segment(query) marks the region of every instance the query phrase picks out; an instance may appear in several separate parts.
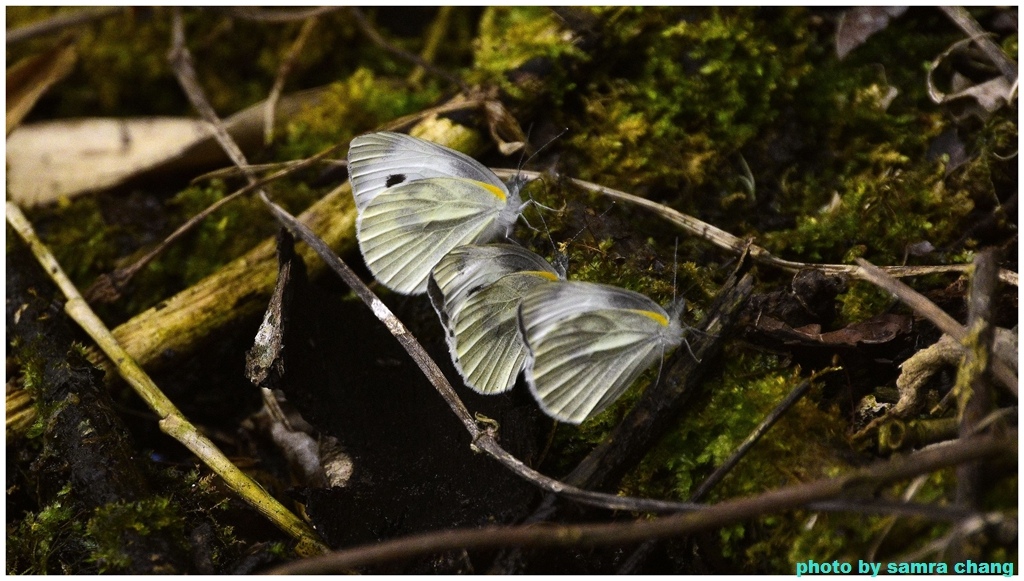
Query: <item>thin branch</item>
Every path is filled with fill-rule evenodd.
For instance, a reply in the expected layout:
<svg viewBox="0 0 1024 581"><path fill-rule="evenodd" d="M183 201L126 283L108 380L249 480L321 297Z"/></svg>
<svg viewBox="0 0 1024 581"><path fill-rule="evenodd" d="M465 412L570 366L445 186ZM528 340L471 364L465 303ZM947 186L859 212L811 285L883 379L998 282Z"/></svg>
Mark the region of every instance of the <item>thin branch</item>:
<svg viewBox="0 0 1024 581"><path fill-rule="evenodd" d="M273 139L275 117L277 104L282 93L286 79L294 67L300 54L316 26L317 19L314 15L305 20L299 33L286 56L282 61L278 69L273 86L267 99L264 111L264 142L268 144L272 143Z"/></svg>
<svg viewBox="0 0 1024 581"><path fill-rule="evenodd" d="M716 485L721 481L742 458L781 417L787 411L807 393L811 386L811 379L805 379L784 398L762 421L724 463L719 466L698 488L691 497L691 501L698 502Z"/></svg>
<svg viewBox="0 0 1024 581"><path fill-rule="evenodd" d="M811 503L806 506L808 510L824 512L839 512L872 515L884 515L894 517L917 517L935 521L946 521L953 522L977 516L979 512L964 507L943 505L936 503L920 503L890 500L837 499Z"/></svg>
<svg viewBox="0 0 1024 581"><path fill-rule="evenodd" d="M974 262L974 269L969 296L968 326L969 331L968 348L960 365L954 390L957 396L960 437L966 437L973 434L978 424L990 413L991 399L988 372L993 355L993 345L995 328L991 321L994 299L997 288L997 257L994 248L977 253ZM983 468L981 462L970 462L957 466L955 504L965 508L977 508L980 502ZM966 557L968 552L960 539L952 545L956 557Z"/></svg>
<svg viewBox="0 0 1024 581"><path fill-rule="evenodd" d="M313 249L371 310L396 338L467 429L476 448L489 454L516 474L542 489L579 502L615 510L640 510L661 512L697 509L695 504L620 497L616 495L582 490L546 476L528 467L506 451L498 444L491 429L481 430L472 416L436 364L404 325L330 248L307 227L270 200L265 191L260 189L258 195L278 220ZM172 36L174 43L170 55L173 67L188 97L203 118L214 127L214 136L251 183L256 183L255 175L210 105L197 81L190 54L184 44L183 25L179 8L174 15Z"/></svg>
<svg viewBox="0 0 1024 581"><path fill-rule="evenodd" d="M865 280L894 295L917 313L932 322L939 330L955 339L965 350L968 337L968 331L951 317L922 295L908 286L892 278L883 270L862 259L857 259ZM994 377L1016 397L1018 395L1017 376L1008 364L997 357L992 357L991 370Z"/></svg>
<svg viewBox="0 0 1024 581"><path fill-rule="evenodd" d="M290 9L286 8L233 7L229 7L225 10L233 17L251 21L281 23L303 20L320 16L338 10L341 6L327 6L323 7L301 8Z"/></svg>
<svg viewBox="0 0 1024 581"><path fill-rule="evenodd" d="M465 98L461 95L451 101L392 120L381 126L380 130L397 131L405 129L425 119L435 116L441 116L457 112L479 109L484 112L490 99L475 97Z"/></svg>
<svg viewBox="0 0 1024 581"><path fill-rule="evenodd" d="M243 173L237 166L232 165L213 170L195 177L190 180L190 186L215 179L226 179L242 177ZM307 160L299 160L258 164L252 164L248 167L256 172L270 171L273 170L279 171L290 168L297 165L305 166ZM337 168L343 168L347 167L347 160L343 159L329 158L320 158L316 161L325 166L328 171Z"/></svg>
<svg viewBox="0 0 1024 581"><path fill-rule="evenodd" d="M624 201L651 211L686 231L736 255L740 255L747 251L756 262L794 273L804 269L814 269L829 273L844 273L867 281L860 267L852 265L805 263L785 260L776 257L763 248L712 225L663 205L617 190L582 180L567 177L569 182L581 188L610 198ZM891 276L906 277L949 272L965 272L970 269L971 265L942 265L938 266L887 266L882 269ZM497 169L491 168L498 176L506 179L518 174L531 179L543 178L543 173L523 170ZM1004 282L1018 287L1018 274L1001 268L998 277Z"/></svg>
<svg viewBox="0 0 1024 581"><path fill-rule="evenodd" d="M514 473L545 491L585 504L613 510L660 512L673 512L695 510L701 507L697 504L634 498L583 490L548 477L528 467L497 444L492 428L481 430L477 423L436 364L406 327L338 256L318 237L303 224L270 200L264 200L276 218L299 238L312 248L357 296L369 306L374 314L396 338L467 430L476 449L485 452L497 460Z"/></svg>
<svg viewBox="0 0 1024 581"><path fill-rule="evenodd" d="M274 174L255 181L215 202L188 220L168 236L155 248L132 264L109 273L100 275L85 293L86 299L91 303L109 303L120 299L124 289L135 275L173 243L183 236L209 215L228 203L265 185L316 163L333 153L339 148L340 144L331 147L307 159L293 162Z"/></svg>
<svg viewBox="0 0 1024 581"><path fill-rule="evenodd" d="M359 567L403 560L422 555L457 549L468 550L510 546L528 547L587 546L633 543L656 538L674 537L714 529L769 513L773 514L800 508L816 502L836 499L859 490L873 490L880 486L964 462L997 456L1017 460L1017 432L1013 431L1003 437L987 435L957 441L947 446L937 446L911 455L850 472L842 476L778 489L750 497L727 501L685 514L629 522L569 526L533 525L510 527L492 526L469 530L436 531L358 547L291 563L274 569L270 573L309 574L351 571Z"/></svg>
<svg viewBox="0 0 1024 581"><path fill-rule="evenodd" d="M1017 80L1018 75L1016 62L1006 55L1002 49L989 38L990 34L981 27L973 17L963 7L955 6L943 6L938 8L973 41L974 41L1007 80L1011 83Z"/></svg>
<svg viewBox="0 0 1024 581"><path fill-rule="evenodd" d="M301 554L323 553L327 548L309 527L233 464L216 446L190 423L118 342L80 294L52 254L37 237L34 230L17 205L7 201L6 210L7 222L27 244L42 266L68 299L64 307L69 316L85 330L116 366L123 378L158 416L160 429L183 444L224 480L226 484L244 500L284 531L299 541Z"/></svg>
<svg viewBox="0 0 1024 581"><path fill-rule="evenodd" d="M438 13L428 30L427 39L420 56L425 62L433 62L438 49L441 45L448 30L454 11L454 7L450 6L439 6ZM408 77L408 81L411 85L416 86L420 83L425 71L422 67L416 67Z"/></svg>
<svg viewBox="0 0 1024 581"><path fill-rule="evenodd" d="M258 180L247 162L243 153L231 137L204 95L202 88L197 79L191 55L185 44L183 21L180 8L175 8L172 17L172 46L168 56L171 66L191 103L197 110L202 118L210 124L214 136L229 157L240 169L251 184Z"/></svg>
<svg viewBox="0 0 1024 581"><path fill-rule="evenodd" d="M417 55L400 48L390 43L380 35L361 11L355 7L349 7L349 11L355 20L360 29L372 42L388 52L402 59L412 63L433 74L439 76L460 87L463 92L469 93L469 87L458 77L428 62Z"/></svg>
<svg viewBox="0 0 1024 581"><path fill-rule="evenodd" d="M6 32L6 46L32 38L60 31L119 13L127 9L120 6L91 8L64 14L59 14L53 17L18 28Z"/></svg>

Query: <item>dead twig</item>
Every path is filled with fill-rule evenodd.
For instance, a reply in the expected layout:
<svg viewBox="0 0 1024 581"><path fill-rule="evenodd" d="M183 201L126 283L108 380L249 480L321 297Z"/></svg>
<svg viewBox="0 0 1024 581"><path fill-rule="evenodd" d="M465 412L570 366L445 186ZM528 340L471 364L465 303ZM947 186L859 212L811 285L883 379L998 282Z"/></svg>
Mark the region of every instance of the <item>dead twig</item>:
<svg viewBox="0 0 1024 581"><path fill-rule="evenodd" d="M969 297L969 311L967 328L969 329L968 347L959 368L955 390L958 406L959 430L961 438L970 436L990 411L991 403L988 376L989 363L993 358L994 326L991 322L994 298L997 287L997 256L993 248L976 254L974 262L974 269ZM980 462L969 462L958 466L956 470L956 505L967 508L977 508L980 499L983 469ZM961 539L952 544L957 558L968 556Z"/></svg>
<svg viewBox="0 0 1024 581"><path fill-rule="evenodd" d="M883 270L862 259L856 259L863 274L861 278L892 294L918 314L926 318L942 331L954 339L965 349L968 336L967 330L951 317L922 295L908 286L892 278ZM993 358L991 364L991 370L994 377L1017 398L1018 394L1017 377L1007 363L997 358Z"/></svg>
<svg viewBox="0 0 1024 581"><path fill-rule="evenodd" d="M216 446L188 421L117 341L84 299L64 272L56 259L37 237L32 227L15 203L8 202L6 208L6 221L27 244L42 266L68 299L64 307L69 316L86 331L114 363L123 378L158 416L160 429L183 444L224 480L226 484L250 505L299 542L297 550L302 554L323 553L327 548L311 529L232 463Z"/></svg>
<svg viewBox="0 0 1024 581"><path fill-rule="evenodd" d="M386 51L402 59L412 63L437 76L441 77L458 86L463 92L468 93L470 89L460 78L428 62L419 56L398 47L390 43L380 35L361 11L355 7L347 8L362 32L374 43Z"/></svg>
<svg viewBox="0 0 1024 581"><path fill-rule="evenodd" d="M180 8L175 8L172 17L172 46L168 54L168 59L177 77L192 105L210 125L213 135L229 157L239 168L251 184L257 181L254 171L250 167L243 153L228 133L223 123L219 121L218 116L204 96L203 91L197 79L191 55L185 44L184 30Z"/></svg>
<svg viewBox="0 0 1024 581"><path fill-rule="evenodd" d="M258 195L279 221L314 250L317 254L353 291L371 310L396 338L467 429L476 448L489 454L522 478L547 491L581 502L614 510L677 510L696 509L697 505L620 497L616 495L586 491L545 476L528 467L506 451L497 443L491 430L482 430L435 363L404 325L330 248L307 227L270 200L265 191L260 189ZM173 19L173 45L170 55L173 67L191 103L214 129L214 136L251 183L255 183L255 177L243 154L224 129L223 124L209 104L196 78L190 55L184 43L183 22L178 8Z"/></svg>
<svg viewBox="0 0 1024 581"><path fill-rule="evenodd" d="M32 38L60 31L119 13L126 10L126 7L115 6L111 7L89 8L70 13L59 14L50 18L14 29L6 32L6 44L9 45Z"/></svg>
<svg viewBox="0 0 1024 581"><path fill-rule="evenodd" d="M324 7L300 8L272 8L250 7L230 7L225 10L232 16L240 19L263 22L283 23L314 18L338 10L341 6L326 6Z"/></svg>
<svg viewBox="0 0 1024 581"><path fill-rule="evenodd" d="M273 138L276 107L282 93L286 79L294 67L299 55L310 37L317 23L317 16L311 16L305 20L298 35L278 69L273 86L267 99L264 111L264 142L268 144L272 143Z"/></svg>
<svg viewBox="0 0 1024 581"><path fill-rule="evenodd" d="M209 215L228 203L265 185L316 163L333 153L339 148L340 144L331 147L309 158L291 163L276 173L258 180L234 192L215 202L188 220L168 236L154 249L130 265L99 276L86 292L85 297L91 303L110 303L120 299L124 289L135 275L173 243L183 236Z"/></svg>
<svg viewBox="0 0 1024 581"><path fill-rule="evenodd" d="M224 179L237 178L242 176L242 171L236 166L232 165L208 172L192 178L189 183L192 185L216 179ZM298 165L305 167L306 160L294 160L290 161L259 164L252 164L248 167L256 172L261 172L274 170L279 171ZM325 166L330 170L336 168L342 168L347 167L347 160L332 158L320 158L316 161Z"/></svg>
<svg viewBox="0 0 1024 581"><path fill-rule="evenodd" d="M911 455L850 472L842 476L778 489L754 496L723 502L691 513L630 522L569 526L533 525L510 527L486 527L470 530L436 531L349 549L290 563L269 572L283 574L311 574L350 571L358 567L403 560L416 556L458 549L468 550L510 546L528 547L589 546L632 543L650 539L673 537L714 529L769 513L779 513L806 506L819 501L839 499L858 490L869 491L884 485L964 462L999 456L1016 461L1017 455L1017 432L1013 431L1005 436L978 436L917 452Z"/></svg>
<svg viewBox="0 0 1024 581"><path fill-rule="evenodd" d="M959 6L943 6L938 8L973 41L974 41L1007 80L1012 83L1018 78L1017 63L1007 56L1000 47L991 40L990 36L964 8Z"/></svg>
<svg viewBox="0 0 1024 581"><path fill-rule="evenodd" d="M779 259L763 248L712 225L663 205L617 190L575 178L567 178L569 182L581 188L610 198L624 201L651 211L686 231L736 255L740 255L747 251L757 263L770 266L794 273L804 269L814 269L829 273L844 273L863 280L867 280L859 267L853 265L804 263ZM942 265L938 266L893 266L881 267L885 272L894 277L906 277L949 272L965 272L972 267L968 265ZM518 174L531 179L543 177L540 172L491 168L496 174L505 179ZM999 278L1004 282L1018 287L1018 274L1004 269L999 269Z"/></svg>
<svg viewBox="0 0 1024 581"><path fill-rule="evenodd" d="M936 503L930 503L910 502L906 500L858 499L837 499L811 503L807 505L807 509L818 512L838 512L869 515L884 515L892 517L894 522L897 517L915 517L935 521L943 521L954 522L980 515L978 512L964 507L943 505ZM927 479L927 475L921 475L915 482L919 479Z"/></svg>

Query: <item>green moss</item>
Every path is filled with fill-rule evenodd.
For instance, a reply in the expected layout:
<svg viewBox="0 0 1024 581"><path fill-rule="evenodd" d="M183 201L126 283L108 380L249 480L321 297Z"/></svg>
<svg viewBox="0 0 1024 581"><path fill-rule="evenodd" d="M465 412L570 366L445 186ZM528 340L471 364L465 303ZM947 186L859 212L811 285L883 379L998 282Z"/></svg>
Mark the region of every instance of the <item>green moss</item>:
<svg viewBox="0 0 1024 581"><path fill-rule="evenodd" d="M144 7L127 9L117 14L75 29L79 63L72 75L63 82L59 98L55 95L45 97L34 114L50 117L152 115L193 115L192 110L166 59L171 43L171 7ZM274 24L235 17L226 10L206 9L182 9L187 45L193 57L198 78L216 110L226 116L266 98L281 62L289 51L302 25L302 21ZM288 81L288 87L308 87L326 83L351 71L351 63L360 60L347 51L334 50L339 46L359 48L365 44L353 42L356 32L350 18L343 10L322 16L310 39L298 56ZM8 25L13 27L38 21L59 13L79 12L81 8L8 7ZM53 37L46 36L14 45L8 52L8 64L23 56L48 49L53 43Z"/></svg>
<svg viewBox="0 0 1024 581"><path fill-rule="evenodd" d="M345 80L333 83L328 88L320 103L304 110L287 123L285 142L278 155L283 159L295 159L307 157L337 143L346 143L359 132L376 127L386 122L423 109L435 101L440 93L436 84L414 90L404 83L377 76L368 69L360 68Z"/></svg>
<svg viewBox="0 0 1024 581"><path fill-rule="evenodd" d="M9 514L6 553L8 574L37 574L85 573L88 569L83 570L88 548L83 538L84 528L80 513L70 499L71 487L67 485L60 490L52 501L35 513L27 513L20 521L13 525Z"/></svg>
<svg viewBox="0 0 1024 581"><path fill-rule="evenodd" d="M766 247L789 258L814 262L852 262L855 257L865 257L878 264L899 264L907 255L907 246L924 241L945 241L955 238L966 215L972 211L974 205L968 192L962 189L950 190L945 183L943 163L930 164L921 159L913 161L891 144L881 143L861 155L855 155L841 184L832 190L836 200L823 208L809 207L808 202L819 201L816 193L825 188L814 176L799 184L792 184L788 196L795 201L804 200L794 229L769 233L764 238Z"/></svg>
<svg viewBox="0 0 1024 581"><path fill-rule="evenodd" d="M167 497L154 497L136 502L118 502L105 505L97 509L87 525L87 532L95 543L95 547L90 558L98 567L101 573L121 572L131 564L132 556L126 552L126 532L143 537L158 534L165 538L177 538L183 547L187 546L184 536L183 521L175 504Z"/></svg>
<svg viewBox="0 0 1024 581"><path fill-rule="evenodd" d="M605 45L601 47L600 71L579 93L583 111L582 117L567 121L571 131L568 145L575 154L572 170L585 179L635 192L672 190L687 210L695 203L693 196L729 158L771 122L809 68L802 55L808 40L802 10L779 10L767 18L753 18L751 9L644 9L615 9L614 17L603 21ZM608 10L595 9L600 15L608 15Z"/></svg>
<svg viewBox="0 0 1024 581"><path fill-rule="evenodd" d="M841 305L838 325L844 322L851 322L862 321L876 315L880 314L893 305L893 299L891 295L866 282L857 280L851 280L848 285L848 291L837 297Z"/></svg>
<svg viewBox="0 0 1024 581"><path fill-rule="evenodd" d="M567 41L571 36L551 9L541 7L488 7L480 20L478 35L474 42L474 68L469 72L468 81L498 87L513 100L523 100L541 90L547 93L552 102L560 103L562 94L572 91L576 86L566 73L567 62L586 60L586 54L572 43ZM531 61L542 62L553 70L548 71L549 77L537 83L524 83L522 78L511 79L509 73L522 67Z"/></svg>
<svg viewBox="0 0 1024 581"><path fill-rule="evenodd" d="M729 457L763 419L802 379L797 371L783 369L775 357L739 352L723 355L724 368L721 376L710 380L706 394L694 398L681 424L667 434L623 482L621 492L629 495L688 500L702 481ZM749 496L785 485L826 477L846 466L835 450L842 449L842 425L836 422L833 411L818 408L813 391L792 407L707 496L706 501ZM735 525L721 529L719 537L721 553L737 559L737 566L748 572L778 572L791 571L785 557L794 537L801 530L800 522L791 515L773 515L752 523Z"/></svg>
<svg viewBox="0 0 1024 581"><path fill-rule="evenodd" d="M76 285L87 285L97 273L113 267L118 253L116 242L125 231L120 227L108 224L103 215L101 205L96 197L88 196L71 201L63 200L57 205L30 212L29 216L43 241L48 245L65 271Z"/></svg>
<svg viewBox="0 0 1024 581"><path fill-rule="evenodd" d="M853 562L863 558L878 543L875 560L884 562L897 559L923 546L949 532L949 524L924 519L858 515L850 513L807 513L802 511L797 514L800 522L813 524L798 531L788 551L788 559L791 564L810 559L819 562L835 560ZM955 486L955 478L952 468L932 473L914 496L914 501L924 503L940 503L951 495ZM882 495L891 499L899 498L905 491L907 484L899 484L882 491Z"/></svg>

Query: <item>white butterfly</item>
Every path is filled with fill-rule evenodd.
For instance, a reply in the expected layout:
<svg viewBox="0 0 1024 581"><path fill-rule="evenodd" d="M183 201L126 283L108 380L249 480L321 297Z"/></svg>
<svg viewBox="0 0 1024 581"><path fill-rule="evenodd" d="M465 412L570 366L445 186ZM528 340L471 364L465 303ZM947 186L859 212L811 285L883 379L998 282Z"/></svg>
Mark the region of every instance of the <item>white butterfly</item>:
<svg viewBox="0 0 1024 581"><path fill-rule="evenodd" d="M683 328L680 318L683 302L673 307L671 314L647 297L635 292L611 286L584 282L567 282L558 284L536 286L523 296L519 313L519 327L529 353L524 366L527 384L543 411L559 421L578 424L602 411L623 393L646 368L683 342Z"/></svg>
<svg viewBox="0 0 1024 581"><path fill-rule="evenodd" d="M508 391L513 387L526 357L526 349L519 334L517 314L521 298L525 292L537 286L564 279L564 273L560 273L541 257L519 246L506 244L462 245L449 252L434 268L428 284L428 295L446 330L449 349L456 368L468 386L479 393L492 394Z"/></svg>
<svg viewBox="0 0 1024 581"><path fill-rule="evenodd" d="M356 226L357 239L367 266L377 280L394 291L405 294L421 294L426 291L427 279L433 267L454 248L467 244L487 242L501 236L507 237L523 208L519 192L523 181L516 179L507 185L485 166L460 152L403 134L380 132L356 137L351 143L348 156L348 169L358 215Z"/></svg>

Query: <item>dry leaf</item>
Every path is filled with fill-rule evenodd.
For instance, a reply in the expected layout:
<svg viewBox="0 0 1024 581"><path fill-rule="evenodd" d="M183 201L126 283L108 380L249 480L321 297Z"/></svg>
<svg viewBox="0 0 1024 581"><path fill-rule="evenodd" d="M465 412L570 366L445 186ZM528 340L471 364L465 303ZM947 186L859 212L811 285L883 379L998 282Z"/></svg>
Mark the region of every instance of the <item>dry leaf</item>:
<svg viewBox="0 0 1024 581"><path fill-rule="evenodd" d="M47 52L24 58L7 70L6 83L6 134L10 134L13 128L17 126L44 93L52 86L71 72L77 59L76 46L68 41Z"/></svg>
<svg viewBox="0 0 1024 581"><path fill-rule="evenodd" d="M959 120L974 116L984 121L994 112L1012 102L1016 95L1017 81L1001 75L979 83L975 83L963 75L955 71L951 74L949 81L951 92L947 94L937 88L934 76L944 61L952 55L969 50L973 39L964 39L954 44L933 61L926 78L929 95L935 103L949 105L954 116Z"/></svg>
<svg viewBox="0 0 1024 581"><path fill-rule="evenodd" d="M820 345L838 347L856 347L863 344L879 344L888 342L911 331L912 318L906 315L890 314L882 314L862 322L853 323L839 330L824 333L820 333L820 325L814 324L794 329L782 322L769 316L763 316L756 325L757 329L788 344Z"/></svg>
<svg viewBox="0 0 1024 581"><path fill-rule="evenodd" d="M872 35L886 28L891 19L901 16L907 9L907 7L895 6L870 6L868 7L857 7L846 10L842 15L837 26L835 41L838 58L841 60L854 49L862 44Z"/></svg>

